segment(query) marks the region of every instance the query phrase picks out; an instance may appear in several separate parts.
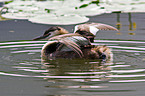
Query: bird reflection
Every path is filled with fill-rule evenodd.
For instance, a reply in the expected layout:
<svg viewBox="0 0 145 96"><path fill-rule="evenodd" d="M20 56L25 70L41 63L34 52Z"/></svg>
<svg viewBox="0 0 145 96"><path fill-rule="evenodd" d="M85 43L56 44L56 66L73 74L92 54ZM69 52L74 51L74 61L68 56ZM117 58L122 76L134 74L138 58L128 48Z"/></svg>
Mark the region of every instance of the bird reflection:
<svg viewBox="0 0 145 96"><path fill-rule="evenodd" d="M83 60L78 59L74 60L61 59L57 60L59 59L55 60L44 60L42 61L43 65L42 68L47 70L49 72L45 73L42 74L49 77L43 78L49 82L55 82L54 86L53 87L62 88L90 88L94 87L101 88L105 86L98 86L94 85L92 86L87 84L92 84L94 82L96 84L100 82L109 82L107 81L111 79L108 77L107 76L111 75L111 68L109 67L112 63L113 62L109 60L106 62L105 60L105 62L101 60ZM86 83L84 84L82 86L82 83ZM52 87L52 85L50 86Z"/></svg>

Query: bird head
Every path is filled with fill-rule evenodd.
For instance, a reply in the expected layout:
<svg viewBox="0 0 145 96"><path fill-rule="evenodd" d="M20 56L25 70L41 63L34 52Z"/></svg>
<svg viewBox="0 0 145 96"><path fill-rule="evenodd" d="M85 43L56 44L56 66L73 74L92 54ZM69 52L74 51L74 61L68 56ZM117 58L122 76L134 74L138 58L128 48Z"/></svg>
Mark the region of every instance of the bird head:
<svg viewBox="0 0 145 96"><path fill-rule="evenodd" d="M68 32L68 31L60 27L56 26L54 27L52 27L45 31L43 35L33 39L34 40L40 40L45 39L43 40L50 39L52 37L64 34L67 34Z"/></svg>

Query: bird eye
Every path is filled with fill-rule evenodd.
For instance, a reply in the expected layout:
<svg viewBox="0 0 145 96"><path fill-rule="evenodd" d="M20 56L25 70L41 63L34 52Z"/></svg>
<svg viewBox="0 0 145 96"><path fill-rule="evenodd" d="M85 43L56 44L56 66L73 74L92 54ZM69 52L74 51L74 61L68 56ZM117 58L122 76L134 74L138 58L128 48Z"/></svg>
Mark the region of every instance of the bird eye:
<svg viewBox="0 0 145 96"><path fill-rule="evenodd" d="M57 27L57 30L61 30L61 29Z"/></svg>
<svg viewBox="0 0 145 96"><path fill-rule="evenodd" d="M44 35L49 34L50 34L55 31L58 30L58 31L62 29L58 27L52 27L50 28L49 29L45 31Z"/></svg>

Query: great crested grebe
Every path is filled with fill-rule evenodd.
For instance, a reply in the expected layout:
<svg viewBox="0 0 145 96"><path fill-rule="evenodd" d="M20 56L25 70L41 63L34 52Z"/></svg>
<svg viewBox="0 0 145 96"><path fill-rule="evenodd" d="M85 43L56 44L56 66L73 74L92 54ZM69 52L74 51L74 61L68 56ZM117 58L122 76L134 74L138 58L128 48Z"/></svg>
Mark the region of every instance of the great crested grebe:
<svg viewBox="0 0 145 96"><path fill-rule="evenodd" d="M77 58L92 59L108 59L112 58L113 54L112 55L111 49L104 45L96 46L90 44L93 42L94 42L94 38L96 34L99 30L114 30L118 31L119 30L111 26L106 24L96 23L84 23L86 24L76 25L75 28L74 33L70 33L66 30L63 28L56 26L57 27L52 27L45 31L45 33L41 36L34 39L32 40L36 40L45 39L49 40L42 48L41 54L42 58L48 59L65 58L73 59Z"/></svg>

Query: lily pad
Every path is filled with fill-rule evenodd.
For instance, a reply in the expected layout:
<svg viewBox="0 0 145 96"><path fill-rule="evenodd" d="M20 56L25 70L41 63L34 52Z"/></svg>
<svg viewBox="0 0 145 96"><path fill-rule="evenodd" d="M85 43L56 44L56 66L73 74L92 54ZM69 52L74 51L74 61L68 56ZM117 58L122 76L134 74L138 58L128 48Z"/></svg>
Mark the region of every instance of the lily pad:
<svg viewBox="0 0 145 96"><path fill-rule="evenodd" d="M55 11L54 13L63 15L64 14L68 14L72 15L76 14L80 15L89 16L99 15L105 13L106 10L104 9L99 9L101 8L95 5L90 5L84 8L77 9L73 8L61 8Z"/></svg>
<svg viewBox="0 0 145 96"><path fill-rule="evenodd" d="M85 22L89 20L90 19L85 16L90 16L99 15L105 13L109 13L118 11L123 13L126 12L145 12L145 6L144 8L145 1L143 0L100 0L100 2L96 3L91 3L95 1L93 0L55 0L43 1L25 0L12 0L14 1L3 6L6 7L8 7L8 13L2 15L3 17L13 19L28 19L28 20L36 23L49 24L64 25L71 24L75 24ZM1 0L3 1L5 0Z"/></svg>
<svg viewBox="0 0 145 96"><path fill-rule="evenodd" d="M30 21L34 23L48 24L59 25L67 25L81 23L86 22L90 19L84 16L74 15L62 15L58 16L53 14L46 14L44 15L38 16L31 18L27 19Z"/></svg>
<svg viewBox="0 0 145 96"><path fill-rule="evenodd" d="M12 0L0 0L0 2L3 2L10 1Z"/></svg>
<svg viewBox="0 0 145 96"><path fill-rule="evenodd" d="M24 13L26 14L22 13L5 13L7 14L3 14L2 17L12 19L27 19L35 15L31 14L33 15L28 14Z"/></svg>
<svg viewBox="0 0 145 96"><path fill-rule="evenodd" d="M45 1L43 2L36 2L35 5L40 8L45 9L50 9L54 10L55 9L60 9L58 8L62 7L63 3L63 1Z"/></svg>
<svg viewBox="0 0 145 96"><path fill-rule="evenodd" d="M6 18L5 18L1 16L0 17L0 21L2 21L11 20Z"/></svg>

